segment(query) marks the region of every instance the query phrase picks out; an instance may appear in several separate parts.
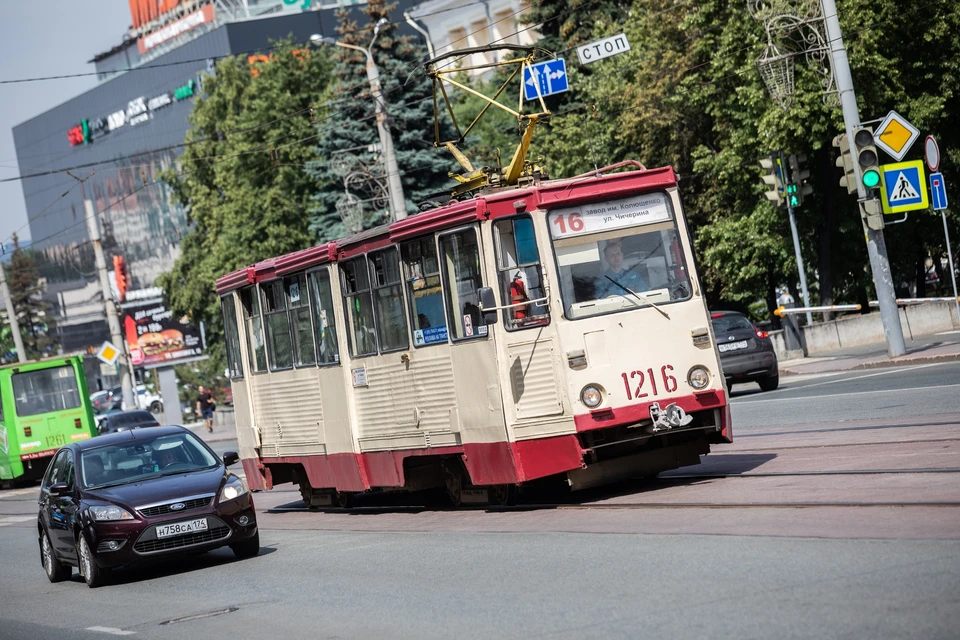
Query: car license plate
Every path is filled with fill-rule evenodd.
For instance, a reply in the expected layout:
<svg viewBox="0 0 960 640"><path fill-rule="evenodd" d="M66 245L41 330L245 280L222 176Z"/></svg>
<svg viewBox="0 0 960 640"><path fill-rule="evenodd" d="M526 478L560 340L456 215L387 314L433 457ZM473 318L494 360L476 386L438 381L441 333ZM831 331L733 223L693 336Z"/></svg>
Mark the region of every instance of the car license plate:
<svg viewBox="0 0 960 640"><path fill-rule="evenodd" d="M206 517L198 519L156 526L156 534L158 539L200 531L204 531L208 529Z"/></svg>
<svg viewBox="0 0 960 640"><path fill-rule="evenodd" d="M738 350L742 349L746 349L748 345L748 341L745 340L737 342L717 345L720 352L725 352Z"/></svg>

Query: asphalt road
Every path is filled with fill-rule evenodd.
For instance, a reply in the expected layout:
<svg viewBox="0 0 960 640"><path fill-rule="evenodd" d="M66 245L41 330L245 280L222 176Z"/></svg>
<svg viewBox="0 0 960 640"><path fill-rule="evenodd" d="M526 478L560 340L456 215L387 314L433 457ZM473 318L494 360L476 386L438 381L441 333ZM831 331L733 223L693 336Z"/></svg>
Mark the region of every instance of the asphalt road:
<svg viewBox="0 0 960 640"><path fill-rule="evenodd" d="M297 491L288 485L256 495L263 549L258 558L237 562L228 550L116 573L113 583L93 591L78 580L51 585L42 574L36 540L34 491L0 492L0 638L104 637L122 633L149 639L218 636L310 638L580 638L584 637L755 638L956 638L960 615L960 403L956 399L960 362L782 379L781 389L763 394L747 385L734 389L735 444L719 446L697 466L578 495L563 504L502 510L378 507L376 501L355 511L303 509ZM236 448L235 440L211 442L218 453Z"/></svg>

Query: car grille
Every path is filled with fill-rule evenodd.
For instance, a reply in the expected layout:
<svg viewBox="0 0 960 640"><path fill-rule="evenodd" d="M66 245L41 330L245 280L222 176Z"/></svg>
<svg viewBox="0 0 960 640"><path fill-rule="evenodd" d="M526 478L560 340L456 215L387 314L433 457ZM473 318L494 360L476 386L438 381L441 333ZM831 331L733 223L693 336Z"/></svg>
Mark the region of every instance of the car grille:
<svg viewBox="0 0 960 640"><path fill-rule="evenodd" d="M213 496L211 495L185 500L175 500L165 504L159 505L155 505L145 508L137 508L143 516L149 517L173 513L181 513L189 510L207 506L210 502ZM181 502L185 508L173 512L170 506Z"/></svg>
<svg viewBox="0 0 960 640"><path fill-rule="evenodd" d="M170 538L149 540L140 540L134 546L134 550L139 553L148 553L175 549L219 540L225 538L229 535L230 531L227 526L221 526L205 531L187 534Z"/></svg>

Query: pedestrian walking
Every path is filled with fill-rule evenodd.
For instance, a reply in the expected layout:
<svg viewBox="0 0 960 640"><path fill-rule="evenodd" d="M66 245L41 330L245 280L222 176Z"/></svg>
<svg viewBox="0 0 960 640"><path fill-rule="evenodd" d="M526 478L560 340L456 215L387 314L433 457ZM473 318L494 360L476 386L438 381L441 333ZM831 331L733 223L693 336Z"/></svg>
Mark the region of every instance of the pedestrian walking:
<svg viewBox="0 0 960 640"><path fill-rule="evenodd" d="M199 393L197 403L197 413L202 418L205 427L208 432L213 432L213 414L215 407L215 403L212 395L209 390L201 385L199 388Z"/></svg>

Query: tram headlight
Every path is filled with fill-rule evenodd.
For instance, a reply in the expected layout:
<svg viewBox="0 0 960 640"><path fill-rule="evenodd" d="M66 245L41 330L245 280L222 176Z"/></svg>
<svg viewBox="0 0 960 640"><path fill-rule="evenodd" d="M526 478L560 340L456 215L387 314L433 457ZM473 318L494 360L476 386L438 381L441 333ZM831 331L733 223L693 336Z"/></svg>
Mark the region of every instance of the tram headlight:
<svg viewBox="0 0 960 640"><path fill-rule="evenodd" d="M701 390L707 387L710 381L710 375L708 369L698 365L691 368L688 373L687 379L690 386L697 390Z"/></svg>
<svg viewBox="0 0 960 640"><path fill-rule="evenodd" d="M603 399L602 391L597 385L589 384L582 389L580 397L582 403L589 408L596 408L602 403Z"/></svg>

